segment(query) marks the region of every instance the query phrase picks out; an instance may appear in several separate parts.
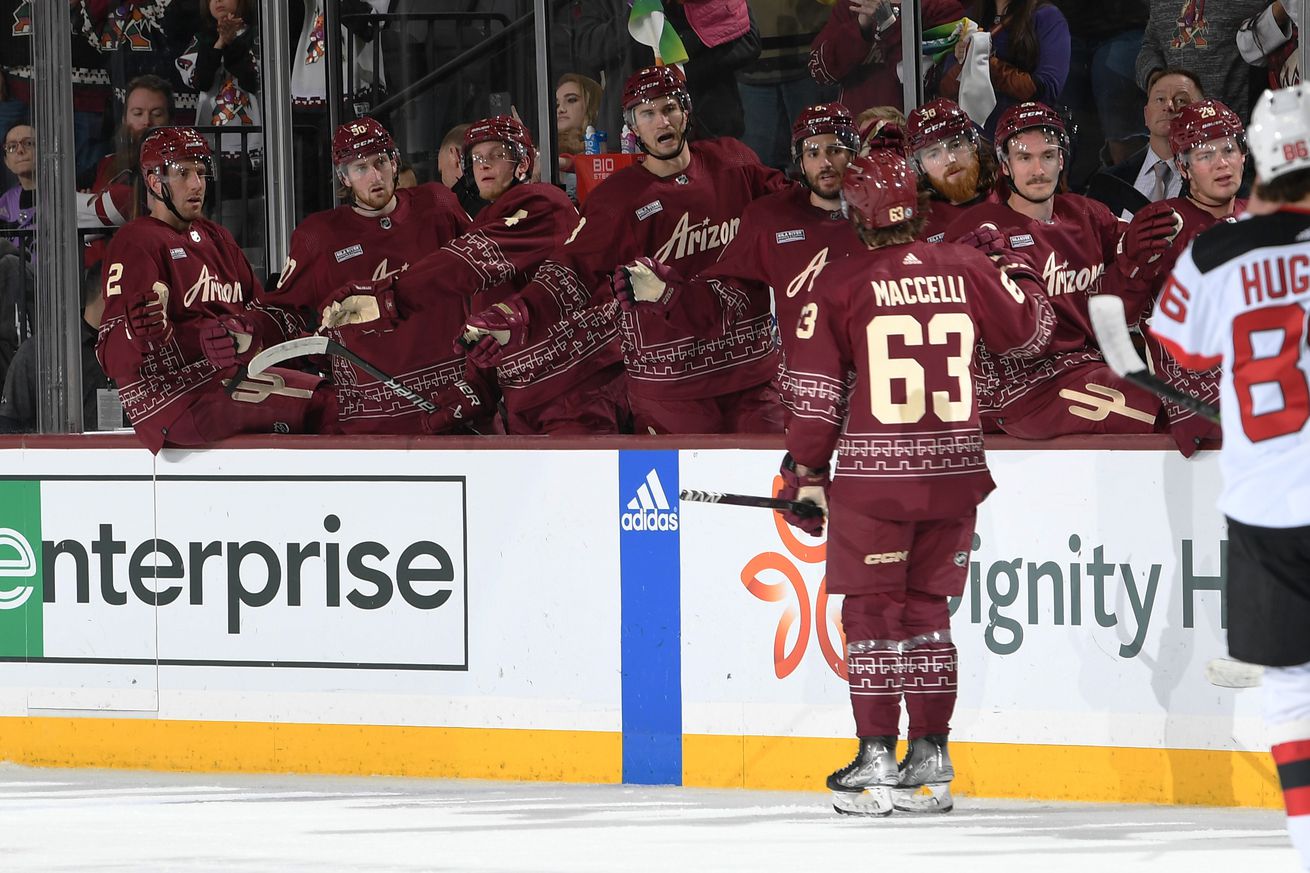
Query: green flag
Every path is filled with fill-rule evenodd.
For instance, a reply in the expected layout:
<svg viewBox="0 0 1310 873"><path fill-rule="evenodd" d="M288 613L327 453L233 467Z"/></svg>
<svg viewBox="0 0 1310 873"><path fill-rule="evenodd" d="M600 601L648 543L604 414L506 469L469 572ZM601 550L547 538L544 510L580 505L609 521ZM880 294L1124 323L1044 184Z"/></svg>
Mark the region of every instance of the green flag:
<svg viewBox="0 0 1310 873"><path fill-rule="evenodd" d="M635 40L653 49L657 62L665 64L683 63L689 59L687 52L678 34L667 21L661 0L631 0L631 8L628 27L630 33Z"/></svg>

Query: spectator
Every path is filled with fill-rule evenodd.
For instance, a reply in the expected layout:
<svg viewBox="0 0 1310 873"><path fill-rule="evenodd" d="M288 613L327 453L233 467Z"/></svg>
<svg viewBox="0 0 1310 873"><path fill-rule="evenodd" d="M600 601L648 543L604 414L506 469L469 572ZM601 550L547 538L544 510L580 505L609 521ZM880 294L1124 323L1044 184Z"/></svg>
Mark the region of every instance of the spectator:
<svg viewBox="0 0 1310 873"><path fill-rule="evenodd" d="M603 93L603 89L597 81L578 73L566 73L559 77L556 93L556 118L558 148L560 155L584 153L584 138L586 126L596 126ZM567 164L561 157L560 168L566 171L571 170L571 163ZM618 145L616 136L612 150L617 150Z"/></svg>
<svg viewBox="0 0 1310 873"><path fill-rule="evenodd" d="M123 426L122 413L118 412L118 421L100 422L99 401L102 391L114 391L113 384L105 374L96 357L96 341L105 304L101 291L101 275L98 263L94 268L85 271L82 284L84 309L81 327L81 348L83 411L83 427L85 431L116 428ZM29 337L18 349L3 381L3 391L0 395L0 433L27 433L38 429L37 395L38 372L35 340Z"/></svg>
<svg viewBox="0 0 1310 873"><path fill-rule="evenodd" d="M1300 84L1301 79L1298 60L1299 24L1294 17L1298 10L1297 3L1292 1L1287 8L1280 0L1274 0L1263 12L1244 21L1236 37L1237 44L1244 60L1253 65L1268 67L1268 88L1275 90Z"/></svg>
<svg viewBox="0 0 1310 873"><path fill-rule="evenodd" d="M396 180L396 189L403 189L418 187L418 181L416 172L412 164L408 161L401 159L398 164Z"/></svg>
<svg viewBox="0 0 1310 873"><path fill-rule="evenodd" d="M982 126L987 137L992 138L997 121L1006 108L1025 101L1038 101L1053 106L1063 89L1069 70L1070 36L1068 24L1060 11L1045 0L983 0L979 23L990 35L991 42L988 66L996 103ZM961 106L978 122L967 102L960 100L962 65L974 36L970 35L957 42L954 59L947 59L940 82L940 94L961 102Z"/></svg>
<svg viewBox="0 0 1310 873"><path fill-rule="evenodd" d="M737 71L758 58L761 48L759 32L745 0L683 0L682 4L666 6L667 19L681 38L689 56L685 66L687 85L696 114L697 127L688 134L691 141L727 136L740 138L745 132L744 112L735 77Z"/></svg>
<svg viewBox="0 0 1310 873"><path fill-rule="evenodd" d="M563 4L557 4L551 51L555 68L579 72L598 82L603 90L596 118L596 127L607 132L620 130L622 122L621 90L626 79L637 69L650 61L650 51L631 38L628 30L629 4L620 0L569 0Z"/></svg>
<svg viewBox="0 0 1310 873"><path fill-rule="evenodd" d="M0 226L8 230L27 230L35 228L36 208L35 194L36 184L36 141L34 127L21 123L13 126L6 132L3 143L5 168L18 179L18 184L5 191L0 197ZM21 250L27 250L29 259L34 256L34 240L27 234L10 238L11 243Z"/></svg>
<svg viewBox="0 0 1310 873"><path fill-rule="evenodd" d="M738 71L737 81L745 116L744 142L758 154L765 165L785 169L791 161L790 123L804 108L836 99L837 88L832 85L821 85L808 75L808 48L820 31L830 12L830 7L816 0L753 0L752 11L760 31L761 53L758 59Z"/></svg>
<svg viewBox="0 0 1310 873"><path fill-rule="evenodd" d="M108 81L100 53L97 49L97 32L105 16L104 3L90 0L68 0L71 45L74 136L77 173L89 173L108 147L103 132L103 117L109 95ZM32 83L32 21L30 0L0 0L0 129L7 129L17 122L28 120Z"/></svg>
<svg viewBox="0 0 1310 873"><path fill-rule="evenodd" d="M1235 36L1244 20L1261 12L1267 4L1267 0L1227 0L1221 3L1192 0L1180 5L1179 0L1150 0L1150 13L1141 50L1136 61L1136 81L1146 92L1153 73L1159 70L1179 67L1195 71L1206 96L1219 100L1232 109L1245 124L1249 120L1252 72L1240 54Z"/></svg>
<svg viewBox="0 0 1310 873"><path fill-rule="evenodd" d="M94 192L103 192L113 184L125 184L130 186L136 177L140 143L146 132L152 128L172 124L174 92L166 80L153 74L145 74L131 81L125 90L123 114L114 138L115 151L104 157L97 165L93 183L87 187Z"/></svg>
<svg viewBox="0 0 1310 873"><path fill-rule="evenodd" d="M31 263L7 239L0 239L0 385L20 344L33 333L33 320L35 308L35 279Z"/></svg>
<svg viewBox="0 0 1310 873"><path fill-rule="evenodd" d="M1147 0L1105 0L1096 4L1075 0L1052 0L1068 21L1071 38L1070 72L1060 99L1068 106L1080 131L1080 140L1089 146L1075 150L1074 165L1069 172L1071 187L1080 190L1100 164L1100 150L1092 145L1105 142L1109 158L1105 163L1114 164L1124 160L1139 146L1143 131L1136 121L1137 112L1144 102L1144 95L1135 82L1135 65L1148 15Z"/></svg>
<svg viewBox="0 0 1310 873"><path fill-rule="evenodd" d="M454 191L465 211L470 217L474 217L487 204L479 195L477 187L473 179L464 173L463 141L470 124L459 124L448 131L443 139L438 151L437 164L441 183Z"/></svg>
<svg viewBox="0 0 1310 873"><path fill-rule="evenodd" d="M261 88L258 43L257 11L252 0L198 0L203 25L175 63L184 83L199 93L196 116L198 125L214 127L250 127L262 124L259 95ZM262 135L241 136L225 134L218 137L219 171L216 188L220 221L234 234L258 273L263 271L263 228Z"/></svg>
<svg viewBox="0 0 1310 873"><path fill-rule="evenodd" d="M1148 82L1148 95L1143 114L1149 137L1148 144L1122 162L1096 174L1088 188L1088 196L1104 203L1123 218L1128 220L1139 209L1150 203L1179 196L1183 180L1173 164L1174 155L1170 143L1170 124L1184 106L1202 99L1205 95L1197 76L1191 72L1180 68L1157 71Z"/></svg>
<svg viewBox="0 0 1310 873"><path fill-rule="evenodd" d="M128 86L139 76L153 74L167 81L174 91L174 119L176 123L191 124L195 116L197 93L182 83L175 61L193 35L201 29L199 8L196 3L185 0L121 0L115 4L107 4L109 11L101 30L99 45L107 67L116 109L124 108Z"/></svg>
<svg viewBox="0 0 1310 873"><path fill-rule="evenodd" d="M328 127L324 4L333 0L292 0L287 4L289 31L293 37L291 87L298 200L297 219L333 205L331 190L332 168L327 158L329 147L322 134ZM377 25L358 16L368 13L386 13L389 0L335 0L339 3L340 31L337 37L342 47L342 82L347 91L343 96L346 111L342 119L363 115L384 85L383 70L374 70L371 41L377 36ZM353 36L354 57L346 57L345 47L350 43Z"/></svg>
<svg viewBox="0 0 1310 873"><path fill-rule="evenodd" d="M857 116L869 106L892 105L904 109L903 87L896 70L901 60L900 33L898 24L899 8L889 0L836 0L830 16L812 45L809 61L810 74L821 85L840 85L838 99ZM964 18L964 7L956 0L922 0L922 17L924 30Z"/></svg>

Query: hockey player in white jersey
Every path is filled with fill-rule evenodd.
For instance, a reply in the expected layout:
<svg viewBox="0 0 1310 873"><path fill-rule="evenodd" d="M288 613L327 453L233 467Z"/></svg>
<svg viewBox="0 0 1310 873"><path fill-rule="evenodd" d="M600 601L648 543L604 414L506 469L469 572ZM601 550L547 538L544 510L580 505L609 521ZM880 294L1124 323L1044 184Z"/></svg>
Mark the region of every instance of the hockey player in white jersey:
<svg viewBox="0 0 1310 873"><path fill-rule="evenodd" d="M1310 87L1303 85L1263 94L1254 110L1246 139L1257 170L1255 216L1233 224L1221 224L1195 238L1162 288L1151 329L1184 366L1200 369L1222 363L1220 397L1223 437L1221 461L1224 483L1219 505L1229 523L1227 579L1228 641L1231 657L1264 666L1265 721L1284 796L1289 831L1305 870L1310 870L1310 394L1310 348L1307 344L1307 314L1310 310Z"/></svg>

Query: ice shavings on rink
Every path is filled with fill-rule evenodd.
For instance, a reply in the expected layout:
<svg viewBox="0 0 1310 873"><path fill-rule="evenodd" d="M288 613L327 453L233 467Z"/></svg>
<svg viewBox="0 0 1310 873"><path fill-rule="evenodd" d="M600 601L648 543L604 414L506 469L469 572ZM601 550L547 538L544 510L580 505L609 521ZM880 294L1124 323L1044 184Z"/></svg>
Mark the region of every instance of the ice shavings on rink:
<svg viewBox="0 0 1310 873"><path fill-rule="evenodd" d="M832 813L826 795L662 787L558 785L414 779L147 773L122 771L44 770L0 765L0 871L30 871L450 871L454 873L745 873L841 870L885 871L942 869L984 873L1016 871L1198 873L1213 871L1293 871L1297 863L1277 811L1216 808L1035 803L959 798L956 812L941 816L896 815L878 820L845 818Z"/></svg>

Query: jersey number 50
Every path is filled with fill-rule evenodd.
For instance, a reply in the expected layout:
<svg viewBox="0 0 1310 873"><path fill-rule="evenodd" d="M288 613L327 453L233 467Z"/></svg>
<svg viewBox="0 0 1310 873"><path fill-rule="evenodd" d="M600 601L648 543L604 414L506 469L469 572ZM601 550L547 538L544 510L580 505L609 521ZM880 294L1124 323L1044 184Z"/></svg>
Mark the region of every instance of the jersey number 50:
<svg viewBox="0 0 1310 873"><path fill-rule="evenodd" d="M1302 429L1310 418L1310 390L1305 373L1300 369L1305 335L1306 312L1298 303L1248 311L1233 320L1234 359L1233 380L1244 432L1253 443L1297 432ZM1258 413L1255 408L1258 396L1264 409Z"/></svg>
<svg viewBox="0 0 1310 873"><path fill-rule="evenodd" d="M872 414L882 424L913 424L925 417L929 395L934 415L943 423L966 422L971 416L974 400L970 364L975 337L974 323L966 313L937 313L927 323L927 343L929 347L951 346L955 352L944 354L947 375L958 384L958 398L952 399L952 391L928 391L925 365L930 354L942 354L928 350L905 357L892 357L889 340L896 336L905 347L924 346L924 325L912 315L881 315L871 319L866 328L869 363L870 398ZM893 401L893 383L901 383L905 400Z"/></svg>

